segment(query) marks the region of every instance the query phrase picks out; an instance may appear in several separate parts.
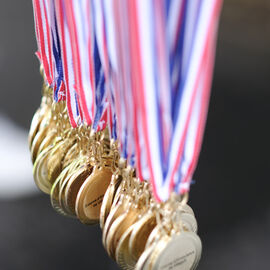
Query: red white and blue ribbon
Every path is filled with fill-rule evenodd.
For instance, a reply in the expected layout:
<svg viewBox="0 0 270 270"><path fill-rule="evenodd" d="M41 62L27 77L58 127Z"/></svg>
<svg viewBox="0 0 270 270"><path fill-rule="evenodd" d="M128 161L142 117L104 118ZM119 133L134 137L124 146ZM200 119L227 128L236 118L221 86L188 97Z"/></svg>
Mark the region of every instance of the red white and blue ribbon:
<svg viewBox="0 0 270 270"><path fill-rule="evenodd" d="M151 181L156 198L160 200L167 200L171 191L175 190L181 193L188 191L193 172L195 168L202 138L204 124L206 116L213 62L214 54L214 45L216 30L221 4L220 0L172 1L167 2L163 0L151 1L132 0L127 2L107 0L103 2L107 8L112 27L110 41L122 35L127 39L126 48L120 46L115 41L114 50L110 55L115 64L120 88L115 87L116 95L121 93L120 102L126 102L124 93L128 92L129 85L122 85L126 75L119 63L122 59L129 60L131 81L131 87L135 117L133 133L135 139L137 162L141 166L139 170L142 177ZM120 133L124 133L123 124L128 121L121 114L126 112L122 110L118 115L117 120L123 119L118 125ZM120 2L122 13L114 14L109 14ZM129 25L129 33L124 29L123 25ZM121 105L116 104L116 108L120 111ZM139 131L139 136L134 135ZM125 17L127 11L129 16Z"/></svg>
<svg viewBox="0 0 270 270"><path fill-rule="evenodd" d="M41 62L43 66L44 70L45 78L48 84L52 86L53 80L53 59L52 61L53 55L51 43L51 35L47 11L47 6L44 0L33 0L33 5L35 22L35 26L37 41L38 48L37 55Z"/></svg>
<svg viewBox="0 0 270 270"><path fill-rule="evenodd" d="M189 191L192 178L199 156L207 113L212 77L217 29L222 0L151 0L147 1L143 0L73 0L69 1L59 0L33 0L38 46L38 55L44 67L44 71L47 82L55 88L55 100L58 101L62 90L66 91L67 106L71 124L74 127L81 123L89 124L96 130L103 129L109 123L112 138L119 141L121 156L125 158L131 166L135 166L138 177L151 182L156 200L167 200L172 190L182 194Z"/></svg>
<svg viewBox="0 0 270 270"><path fill-rule="evenodd" d="M160 13L159 18L155 18L157 11L152 1L130 1L130 18L132 21L134 37L132 42L133 48L133 52L136 56L137 60L134 64L133 72L136 74L137 86L134 90L138 93L136 103L139 114L139 131L144 140L143 146L146 150L146 158L151 182L153 186L153 190L156 196L157 192L156 187L157 183L161 182L163 193L166 189L163 183L164 175L166 171L165 148L164 142L168 141L170 137L165 140L163 136L165 134L163 122L163 115L171 115L170 107L165 104L161 106L162 98L162 93L167 92L169 97L170 86L169 88L167 56L166 50L163 43L163 50L158 54L158 41L160 41L159 35L163 35L163 39L166 40L165 31L165 15ZM160 70L167 67L166 74L160 74ZM163 76L164 84L162 86L159 81L160 76ZM142 171L144 179L148 176ZM165 67L161 67L161 63L165 63ZM168 89L160 89L165 86ZM162 22L157 23L158 19ZM161 0L158 6L162 4ZM171 120L169 116L169 125ZM170 133L170 130L165 131Z"/></svg>
<svg viewBox="0 0 270 270"><path fill-rule="evenodd" d="M63 5L68 27L71 44L72 59L75 82L75 87L79 102L79 109L81 118L85 124L92 125L92 128L97 131L105 128L107 123L107 115L106 110L107 108L105 82L105 76L100 59L95 30L95 21L92 2L87 0L74 1L64 1Z"/></svg>
<svg viewBox="0 0 270 270"><path fill-rule="evenodd" d="M120 144L121 156L128 160L129 164L134 165L135 160L134 159L135 155L133 133L133 110L131 94L131 76L129 60L130 60L130 54L124 53L128 48L127 40L126 36L128 32L127 26L122 23L125 19L126 14L122 12L126 4L125 2L117 1L93 1L95 10L96 26L96 34L101 57L101 61L105 72L106 83L106 87L108 90L108 99L110 103L111 130L112 138L117 139Z"/></svg>
<svg viewBox="0 0 270 270"><path fill-rule="evenodd" d="M176 183L175 186L176 192L180 193L184 193L189 191L190 183L197 163L202 142L203 135L206 119L210 92L211 78L212 73L213 69L214 59L215 44L215 40L209 40L210 44L209 44L205 59L204 66L200 76L200 84L199 82L201 88L198 92L195 102L194 109L191 116L189 126L187 131L185 144L184 151L180 166L178 172L177 179L181 179L181 183Z"/></svg>
<svg viewBox="0 0 270 270"><path fill-rule="evenodd" d="M61 51L64 80L66 91L66 104L71 125L75 127L82 122L81 116L79 108L78 96L75 89L75 84L74 69L72 59L71 39L67 23L67 20L64 7L64 1L60 0L55 0L55 6L57 23L60 43Z"/></svg>
<svg viewBox="0 0 270 270"><path fill-rule="evenodd" d="M88 0L80 1L63 1L66 16L71 45L72 59L75 82L75 88L79 98L79 102L82 115L82 119L87 125L91 125L93 120L95 108L94 106L95 92L95 82L94 57L94 43L93 24L91 15L90 4Z"/></svg>
<svg viewBox="0 0 270 270"><path fill-rule="evenodd" d="M95 21L95 31L98 49L100 57L101 64L104 71L105 83L105 89L107 94L108 106L107 113L108 125L111 136L114 140L117 140L117 128L116 124L117 120L116 112L115 97L115 92L116 78L114 70L112 66L116 67L115 60L114 62L116 50L114 49L115 43L114 37L113 26L110 20L110 17L112 9L105 8L107 7L104 3L104 1L94 0L92 2L93 10ZM110 14L105 15L106 12Z"/></svg>
<svg viewBox="0 0 270 270"><path fill-rule="evenodd" d="M182 70L183 74L181 80L179 89L176 98L176 102L174 107L175 111L173 116L174 126L174 131L172 136L168 162L168 171L164 182L169 185L169 190L176 189L182 193L188 190L196 163L200 147L200 142L203 134L202 123L206 116L209 95L204 92L209 92L212 75L212 70L213 60L207 60L213 58L215 53L213 42L216 38L216 30L222 1L215 0L205 1L198 1L198 5L195 9L197 19L192 21L196 24L194 27L194 33L192 38L190 53L186 56L188 57L187 64L184 60ZM178 174L180 163L185 164L183 161L183 154L185 150L185 146L188 146L190 152L190 144L188 134L191 136L192 132L188 133L189 129L195 121L197 128L195 129L196 133L195 139L191 139L192 149L189 160L190 165L182 165L188 168L193 168L188 170L184 169L185 173ZM183 56L183 60L187 59ZM201 103L198 99L202 99ZM187 18L191 17L190 14Z"/></svg>
<svg viewBox="0 0 270 270"><path fill-rule="evenodd" d="M64 80L63 68L62 63L62 59L60 43L57 24L56 19L56 15L54 1L52 0L47 0L46 2L45 0L45 5L47 12L48 24L50 29L51 37L51 48L53 55L52 60L53 72L52 70L53 76L53 84L52 86L54 90L54 100L57 102L61 100L65 100L65 93L66 95Z"/></svg>
<svg viewBox="0 0 270 270"><path fill-rule="evenodd" d="M61 100L65 99L65 89L63 81L63 72L59 40L55 15L54 4L54 0L33 0L34 13L36 34L38 47L37 55L40 61L43 66L44 70L45 79L48 85L54 89L54 99L57 103L60 99Z"/></svg>

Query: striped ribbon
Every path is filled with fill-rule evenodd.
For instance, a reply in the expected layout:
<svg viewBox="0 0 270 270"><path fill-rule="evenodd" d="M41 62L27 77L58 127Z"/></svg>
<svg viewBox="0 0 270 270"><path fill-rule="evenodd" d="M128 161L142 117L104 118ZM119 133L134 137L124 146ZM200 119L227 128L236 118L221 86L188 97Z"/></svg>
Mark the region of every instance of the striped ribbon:
<svg viewBox="0 0 270 270"><path fill-rule="evenodd" d="M61 57L60 47L57 27L55 15L54 4L53 0L33 0L34 13L36 34L37 40L38 50L37 55L44 69L45 78L49 86L54 89L54 99L57 103L60 99L61 100L65 99L65 87L63 81L63 71Z"/></svg>
<svg viewBox="0 0 270 270"><path fill-rule="evenodd" d="M50 28L51 38L51 43L53 55L52 59L53 63L53 75L54 73L53 80L53 84L52 86L54 90L54 100L57 102L61 100L65 100L66 98L65 94L66 96L65 85L63 79L63 71L61 51L60 43L57 26L55 8L54 1L52 0L47 0L49 1L45 1L45 4L48 16L48 23Z"/></svg>
<svg viewBox="0 0 270 270"><path fill-rule="evenodd" d="M73 68L75 81L75 88L78 95L82 119L87 125L91 125L94 117L95 109L95 76L94 53L94 41L93 24L91 16L90 4L88 0L80 1L63 1L64 10L66 15L68 29L70 36Z"/></svg>
<svg viewBox="0 0 270 270"><path fill-rule="evenodd" d="M179 0L175 1L157 0L76 0L67 1L61 0L33 0L38 48L38 57L43 65L46 79L55 90L55 100L57 101L66 93L67 106L71 124L74 128L81 123L91 125L97 131L109 125L112 138L119 141L121 154L131 166L135 166L138 177L142 180L150 180L156 200L167 200L172 190L182 194L189 191L191 181L199 156L207 114L213 70L217 29L222 0Z"/></svg>
<svg viewBox="0 0 270 270"><path fill-rule="evenodd" d="M133 165L135 156L132 121L133 121L133 108L131 96L131 75L129 62L130 58L128 54L123 55L120 51L125 51L128 47L126 35L128 32L124 23L126 14L121 13L123 7L127 3L119 1L93 1L95 10L96 26L97 37L99 49L101 53L101 61L105 72L106 82L106 87L109 93L108 98L110 105L111 130L112 138L119 140L122 157L128 160L129 164ZM121 16L118 15L120 11Z"/></svg>
<svg viewBox="0 0 270 270"><path fill-rule="evenodd" d="M63 59L64 79L67 90L67 104L70 120L73 127L81 123L92 126L93 129L97 131L105 128L107 123L107 110L108 104L106 100L107 94L105 87L105 75L102 68L95 30L95 19L92 2L87 0L74 1L76 0L69 1L57 0L56 2L57 23L60 29L60 40Z"/></svg>
<svg viewBox="0 0 270 270"><path fill-rule="evenodd" d="M52 59L53 55L52 48L51 35L47 11L47 6L44 0L33 0L33 4L35 23L35 29L36 33L38 50L37 55L40 60L42 64L44 69L45 79L46 79L48 84L52 86L53 80L53 63Z"/></svg>
<svg viewBox="0 0 270 270"><path fill-rule="evenodd" d="M212 44L216 38L216 30L222 1L217 0L197 1L198 5L194 7L194 2L188 0L188 4L192 2L196 19L191 16L191 7L187 9L187 24L188 29L194 29L193 37L189 37L192 42L186 41L191 45L191 49L185 49L190 53L183 53L182 73L181 80L174 107L173 121L174 123L174 131L172 136L168 162L168 171L164 182L169 185L169 190L176 189L182 193L189 190L192 174L195 168L197 162L198 154L200 150L200 141L202 140L203 130L202 126L206 117L209 95L210 84L212 77L212 71L213 61L207 59L214 58L214 45ZM184 159L180 175L177 173L185 152L192 152L189 154L190 158ZM192 131L188 133L194 124L195 120L195 126L196 136L192 140ZM190 26L189 17L196 26ZM202 100L196 102L196 98ZM185 146L189 147L185 151Z"/></svg>
<svg viewBox="0 0 270 270"><path fill-rule="evenodd" d="M55 4L56 18L58 28L61 51L63 69L65 88L66 86L66 104L71 125L75 128L79 124L81 123L83 118L81 118L82 114L80 112L79 107L78 96L75 89L75 84L74 69L72 59L71 39L67 23L67 20L64 8L64 1L60 0L55 0Z"/></svg>
<svg viewBox="0 0 270 270"><path fill-rule="evenodd" d="M212 74L217 24L222 1L218 0L174 1L155 0L149 1L136 0L126 1L117 1L103 0L105 14L107 37L107 44L109 48L109 57L112 68L118 80L114 87L116 99L117 125L122 144L126 143L127 129L132 125L132 134L135 141L136 167L139 176L144 179L150 179L153 187L154 194L158 200L166 200L173 190L183 193L188 191L199 154L207 111ZM121 147L122 152L129 148ZM126 118L127 112L131 118Z"/></svg>

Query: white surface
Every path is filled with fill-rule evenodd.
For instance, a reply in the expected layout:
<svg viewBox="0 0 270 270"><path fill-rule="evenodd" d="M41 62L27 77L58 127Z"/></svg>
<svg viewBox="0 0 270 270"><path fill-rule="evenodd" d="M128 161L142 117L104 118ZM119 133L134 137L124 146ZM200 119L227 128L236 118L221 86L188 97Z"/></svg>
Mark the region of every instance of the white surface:
<svg viewBox="0 0 270 270"><path fill-rule="evenodd" d="M37 192L37 189L34 183L32 172L32 166L30 158L30 153L28 149L28 143L27 138L28 134L27 131L17 126L12 122L4 116L0 115L0 198L9 198L20 197L30 195Z"/></svg>

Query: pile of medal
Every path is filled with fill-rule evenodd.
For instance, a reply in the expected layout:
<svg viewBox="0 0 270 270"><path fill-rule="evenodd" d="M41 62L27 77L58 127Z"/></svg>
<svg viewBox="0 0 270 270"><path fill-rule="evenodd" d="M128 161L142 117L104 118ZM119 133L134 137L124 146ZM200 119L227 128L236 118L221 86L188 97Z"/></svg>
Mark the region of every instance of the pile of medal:
<svg viewBox="0 0 270 270"><path fill-rule="evenodd" d="M35 181L40 190L50 195L52 207L60 214L71 217L77 217L83 224L99 224L103 231L102 242L109 255L124 269L195 269L199 261L201 253L201 242L197 234L197 224L193 211L186 203L186 197L181 198L173 193L167 202L159 203L154 199L148 182L138 180L134 169L126 164L119 154L117 142L110 140L108 130L95 132L89 127L81 125L77 128L72 128L69 122L64 100L54 104L52 97L52 90L44 84L42 101L40 107L36 112L33 118L29 134L29 143L32 161L34 165L33 172Z"/></svg>
<svg viewBox="0 0 270 270"><path fill-rule="evenodd" d="M33 0L36 35L38 48L37 55L40 61L44 81L41 105L33 117L29 137L29 141L35 182L41 191L50 195L52 207L62 215L79 219L84 224L101 224L103 245L108 253L123 269L167 270L195 269L200 261L202 245L197 233L197 223L193 211L187 204L188 194L200 151L209 101L214 59L216 35L222 0L188 1L130 1L49 1Z"/></svg>

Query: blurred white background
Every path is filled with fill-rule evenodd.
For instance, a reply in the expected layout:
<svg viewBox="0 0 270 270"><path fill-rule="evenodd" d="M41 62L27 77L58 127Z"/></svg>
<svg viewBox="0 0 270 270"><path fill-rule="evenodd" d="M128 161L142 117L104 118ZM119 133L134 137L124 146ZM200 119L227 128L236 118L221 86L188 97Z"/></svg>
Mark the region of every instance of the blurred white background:
<svg viewBox="0 0 270 270"><path fill-rule="evenodd" d="M33 180L31 182L32 176L32 164L30 158L28 146L27 142L27 138L28 134L26 130L19 126L6 116L0 113L0 157L1 155L0 164L0 199L3 198L3 199L26 196L32 195L32 194L38 192Z"/></svg>

